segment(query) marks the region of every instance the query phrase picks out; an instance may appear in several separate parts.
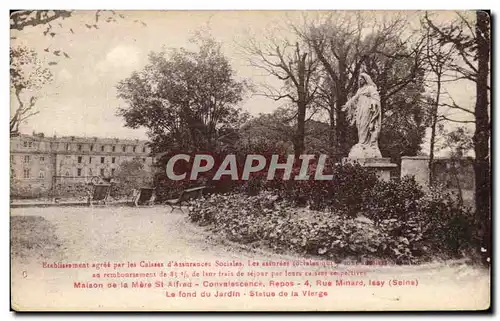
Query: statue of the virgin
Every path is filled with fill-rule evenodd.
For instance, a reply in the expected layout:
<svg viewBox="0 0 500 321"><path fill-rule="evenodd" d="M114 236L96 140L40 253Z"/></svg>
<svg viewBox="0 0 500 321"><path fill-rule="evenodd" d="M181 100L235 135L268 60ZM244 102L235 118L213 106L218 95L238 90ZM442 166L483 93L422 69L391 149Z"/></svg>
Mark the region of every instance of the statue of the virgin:
<svg viewBox="0 0 500 321"><path fill-rule="evenodd" d="M347 102L341 109L347 113L347 119L351 125L356 124L358 135L358 143L351 148L348 158L352 159L361 158L382 158L378 145L378 139L381 127L381 114L380 97L375 84L372 80L369 75L365 73L361 73L359 77L359 85L356 94L351 98Z"/></svg>

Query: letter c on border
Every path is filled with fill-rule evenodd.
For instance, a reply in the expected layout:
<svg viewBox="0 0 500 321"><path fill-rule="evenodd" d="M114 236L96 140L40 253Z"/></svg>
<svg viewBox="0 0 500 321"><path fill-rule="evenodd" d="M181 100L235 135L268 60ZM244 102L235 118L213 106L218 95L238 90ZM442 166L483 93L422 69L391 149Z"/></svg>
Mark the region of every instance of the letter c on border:
<svg viewBox="0 0 500 321"><path fill-rule="evenodd" d="M174 166L176 161L180 160L184 160L189 163L190 157L190 156L186 154L177 154L170 158L167 164L166 169L166 173L168 178L172 180L177 181L182 180L186 178L186 173L185 173L181 175L176 175L174 172Z"/></svg>

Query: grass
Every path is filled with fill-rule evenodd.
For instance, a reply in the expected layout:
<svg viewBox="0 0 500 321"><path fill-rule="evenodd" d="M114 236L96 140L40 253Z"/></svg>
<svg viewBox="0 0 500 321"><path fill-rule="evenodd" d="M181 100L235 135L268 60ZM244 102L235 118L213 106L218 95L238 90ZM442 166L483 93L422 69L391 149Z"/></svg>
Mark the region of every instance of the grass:
<svg viewBox="0 0 500 321"><path fill-rule="evenodd" d="M11 256L12 260L18 259L22 260L33 259L42 259L52 257L59 252L61 245L55 233L55 226L44 218L40 216L11 216Z"/></svg>

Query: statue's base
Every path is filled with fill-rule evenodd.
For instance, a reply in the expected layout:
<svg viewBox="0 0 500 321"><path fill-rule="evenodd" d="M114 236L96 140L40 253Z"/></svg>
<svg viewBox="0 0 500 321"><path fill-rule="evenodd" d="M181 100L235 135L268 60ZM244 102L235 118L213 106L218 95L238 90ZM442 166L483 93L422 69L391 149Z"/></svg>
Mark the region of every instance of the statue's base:
<svg viewBox="0 0 500 321"><path fill-rule="evenodd" d="M342 164L351 163L357 163L363 167L373 169L377 175L380 180L389 181L391 177L391 171L397 167L397 165L390 162L390 158L342 158Z"/></svg>

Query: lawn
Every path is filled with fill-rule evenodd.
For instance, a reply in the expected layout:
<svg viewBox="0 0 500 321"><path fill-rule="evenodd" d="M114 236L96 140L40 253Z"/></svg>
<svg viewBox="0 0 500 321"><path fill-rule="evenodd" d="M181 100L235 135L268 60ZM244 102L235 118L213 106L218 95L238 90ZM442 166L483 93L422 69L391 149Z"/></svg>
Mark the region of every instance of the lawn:
<svg viewBox="0 0 500 321"><path fill-rule="evenodd" d="M24 260L31 258L37 258L39 259L52 257L58 253L61 245L55 233L55 227L51 222L40 216L11 216L11 255L13 260L17 259Z"/></svg>

